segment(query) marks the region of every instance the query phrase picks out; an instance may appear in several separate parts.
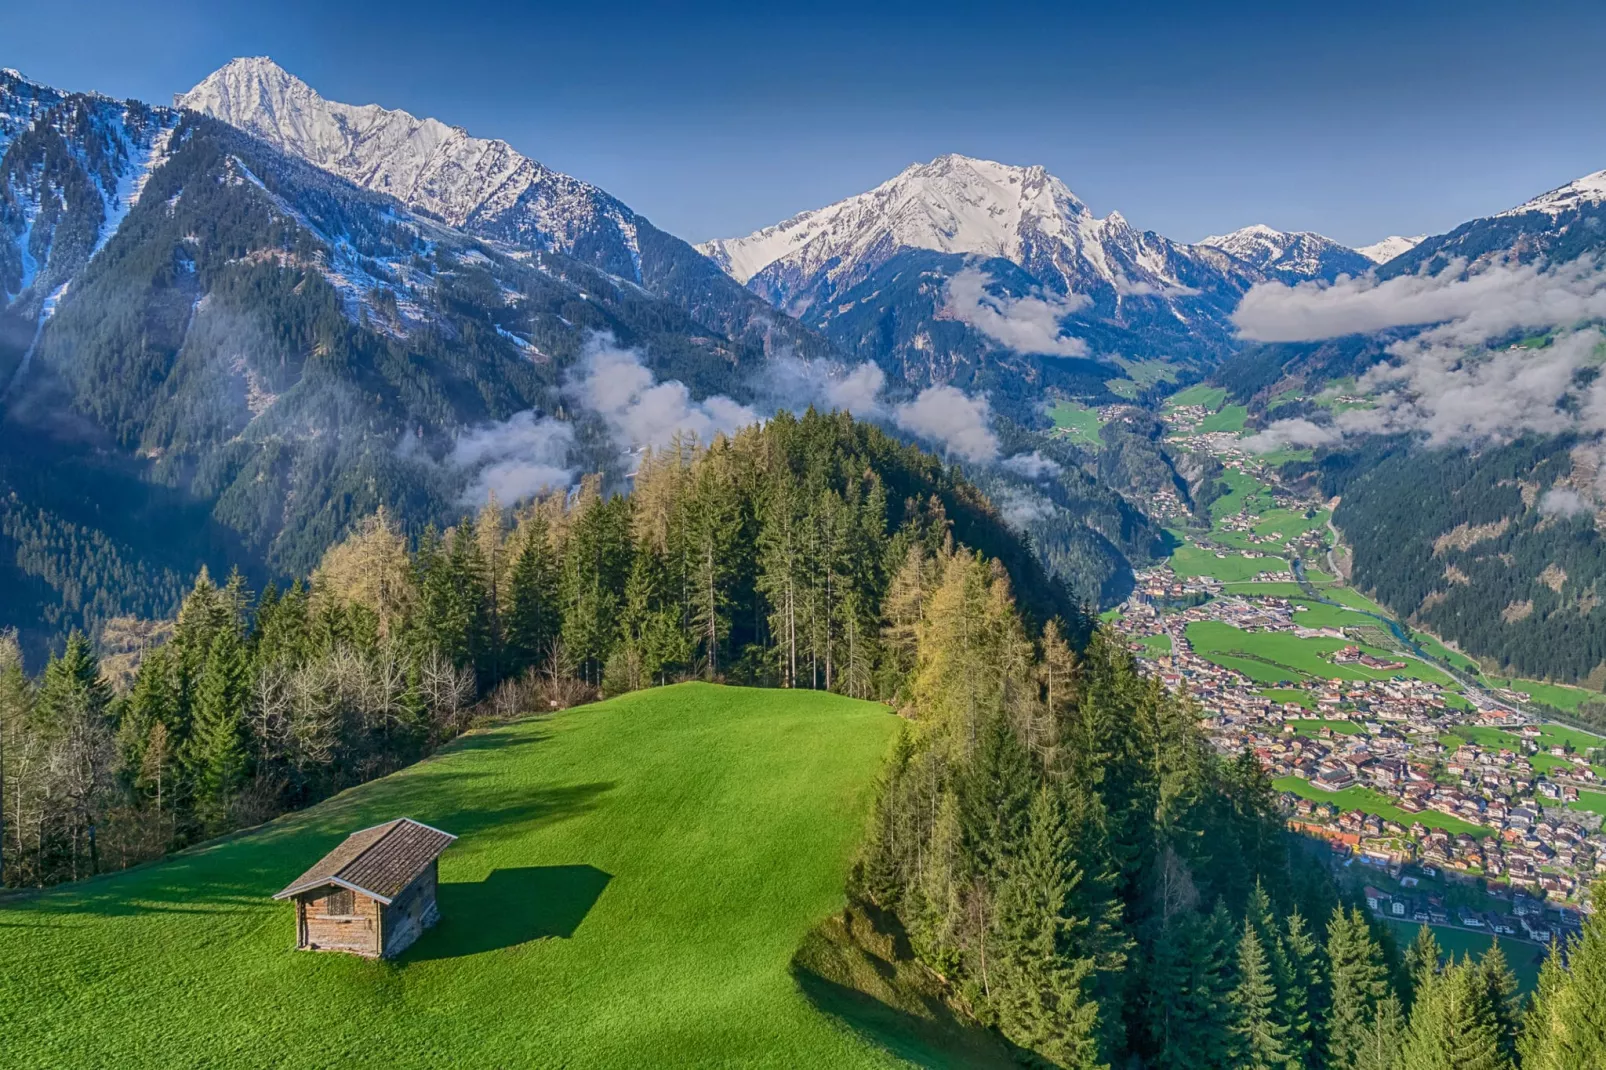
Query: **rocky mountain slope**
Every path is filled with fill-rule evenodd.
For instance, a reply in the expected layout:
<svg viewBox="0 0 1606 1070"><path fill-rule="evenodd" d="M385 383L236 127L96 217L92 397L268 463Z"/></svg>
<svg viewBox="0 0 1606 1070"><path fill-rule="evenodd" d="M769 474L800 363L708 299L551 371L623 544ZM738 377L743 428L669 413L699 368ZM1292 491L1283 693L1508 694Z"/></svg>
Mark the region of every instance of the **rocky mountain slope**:
<svg viewBox="0 0 1606 1070"><path fill-rule="evenodd" d="M1340 274L1359 275L1370 269L1375 262L1366 255L1314 232L1284 232L1257 223L1225 235L1206 237L1198 244L1224 250L1250 265L1268 278L1295 282L1316 279L1331 281Z"/></svg>
<svg viewBox="0 0 1606 1070"><path fill-rule="evenodd" d="M643 288L560 253L522 251L474 237L313 166L229 125L192 113L59 92L10 79L5 101L11 134L0 163L0 262L4 262L6 391L0 407L0 627L19 625L33 638L73 625L94 626L117 614L164 614L201 563L242 565L255 579L306 572L349 522L384 504L411 526L447 521L469 504L477 460L511 464L513 477L540 475L535 453L560 476L570 458L589 469L617 464L618 439L596 411L567 431L541 425L538 416L573 408L570 372L600 337L623 353L625 405L655 379L682 381L653 401L671 406L727 390L766 360L761 345L728 338ZM465 460L456 445L480 425L498 429Z"/></svg>
<svg viewBox="0 0 1606 1070"><path fill-rule="evenodd" d="M1123 373L1074 363L1122 358L1211 366L1239 348L1231 314L1248 288L1265 280L1298 281L1361 274L1373 265L1366 257L1318 235L1253 227L1191 246L1133 227L1116 211L1099 218L1063 182L1040 167L1020 167L948 154L910 167L875 189L740 237L706 242L698 247L750 290L819 330L857 357L873 359L907 382L1004 383L1006 393L1027 396L1058 388L1096 398L1100 384Z"/></svg>
<svg viewBox="0 0 1606 1070"><path fill-rule="evenodd" d="M218 118L318 167L369 190L393 196L412 209L474 235L514 246L556 252L637 284L669 300L714 331L772 351L784 350L805 357L830 357L831 346L791 320L774 317L763 303L737 286L686 243L662 231L603 190L525 157L504 141L478 138L455 126L374 105L355 106L330 101L265 57L236 59L175 100L178 105Z"/></svg>

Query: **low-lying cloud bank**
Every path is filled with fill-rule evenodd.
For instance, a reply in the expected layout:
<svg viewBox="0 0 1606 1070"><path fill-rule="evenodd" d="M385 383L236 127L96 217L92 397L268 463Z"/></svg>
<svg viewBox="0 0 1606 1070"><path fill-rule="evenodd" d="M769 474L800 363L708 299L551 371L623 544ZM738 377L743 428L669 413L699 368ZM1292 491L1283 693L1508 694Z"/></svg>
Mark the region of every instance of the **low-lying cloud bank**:
<svg viewBox="0 0 1606 1070"><path fill-rule="evenodd" d="M1074 357L1086 356L1089 348L1083 340L1061 334L1060 320L1090 304L1090 298L1077 294L1012 297L991 294L987 288L994 279L981 269L965 267L951 277L947 285L947 311L954 318L969 325L995 341L1017 352Z"/></svg>
<svg viewBox="0 0 1606 1070"><path fill-rule="evenodd" d="M611 333L593 334L564 384L562 394L578 413L597 416L620 452L667 445L676 434L694 436L703 443L760 421L756 411L721 394L696 402L685 384L675 380L658 382L637 351L618 346ZM569 487L578 476L572 457L575 440L574 424L526 411L499 422L462 431L446 459L451 467L471 473L459 503L482 504L494 494L499 501L515 502L542 492Z"/></svg>
<svg viewBox="0 0 1606 1070"><path fill-rule="evenodd" d="M1331 284L1260 284L1250 290L1232 317L1244 337L1261 341L1310 341L1395 328L1426 327L1388 346L1390 362L1376 365L1358 380L1357 391L1377 394L1377 407L1336 413L1329 425L1305 419L1278 421L1245 444L1261 453L1284 446L1327 446L1354 435L1408 433L1424 435L1431 445L1507 442L1525 433L1606 432L1606 387L1584 371L1602 362L1602 334L1586 323L1606 318L1606 271L1589 258L1560 265L1497 263L1469 276L1465 261L1454 261L1436 275L1411 275L1380 282L1370 275ZM1551 344L1538 348L1489 349L1490 343L1523 331L1552 334Z"/></svg>
<svg viewBox="0 0 1606 1070"><path fill-rule="evenodd" d="M950 457L978 465L997 462L1001 451L988 398L945 385L928 387L910 400L891 404L884 396L886 377L881 368L870 361L850 368L780 358L768 365L750 386L771 412L780 409L799 411L810 406L851 412L856 418L889 424L932 443ZM562 386L562 396L576 416L596 418L620 453L666 446L678 434L706 443L763 421L758 410L721 394L697 401L684 383L674 380L659 382L636 350L620 347L609 333L594 335ZM495 497L506 504L572 485L579 474L574 423L526 411L506 420L463 430L445 461L468 479L459 503L474 506ZM1038 480L1058 473L1058 464L1034 452L1006 459L1004 466L1019 475Z"/></svg>

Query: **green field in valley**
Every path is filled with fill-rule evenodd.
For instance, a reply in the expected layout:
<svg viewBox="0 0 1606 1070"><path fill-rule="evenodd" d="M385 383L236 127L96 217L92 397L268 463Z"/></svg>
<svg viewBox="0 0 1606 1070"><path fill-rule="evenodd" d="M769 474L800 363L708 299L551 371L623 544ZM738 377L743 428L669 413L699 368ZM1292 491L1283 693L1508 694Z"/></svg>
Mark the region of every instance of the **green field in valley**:
<svg viewBox="0 0 1606 1070"><path fill-rule="evenodd" d="M1077 401L1060 400L1055 403L1050 413L1057 429L1064 432L1071 441L1079 445L1096 448L1101 445L1100 429L1102 425L1097 410Z"/></svg>
<svg viewBox="0 0 1606 1070"><path fill-rule="evenodd" d="M1180 577L1208 576L1223 583L1249 581L1264 571L1287 571L1287 562L1280 557L1270 556L1251 558L1235 553L1228 553L1218 556L1217 552L1204 550L1190 544L1179 547L1169 560L1170 568Z"/></svg>
<svg viewBox="0 0 1606 1070"><path fill-rule="evenodd" d="M1500 938L1502 953L1506 956L1522 992L1530 992L1536 987L1544 950L1531 943L1508 938ZM1445 955L1460 958L1469 955L1479 959L1488 949L1497 937L1451 926L1432 926L1435 938ZM1408 947L1415 938L1420 928L1420 923L1386 919L1394 931L1395 938L1400 948Z"/></svg>
<svg viewBox="0 0 1606 1070"><path fill-rule="evenodd" d="M1166 408L1171 409L1183 406L1197 405L1212 411L1219 409L1224 403L1227 397L1227 391L1223 388L1200 383L1189 387L1170 396L1166 401Z"/></svg>
<svg viewBox="0 0 1606 1070"><path fill-rule="evenodd" d="M1224 584L1224 592L1251 597L1282 598L1303 598L1304 591L1297 582L1289 581L1252 582L1233 582Z"/></svg>
<svg viewBox="0 0 1606 1070"><path fill-rule="evenodd" d="M1294 703L1308 709L1314 709L1314 701L1310 692L1300 689L1260 688L1259 693L1279 703Z"/></svg>
<svg viewBox="0 0 1606 1070"><path fill-rule="evenodd" d="M1170 636L1161 634L1140 637L1135 641L1151 655L1164 655L1172 653L1172 644Z"/></svg>
<svg viewBox="0 0 1606 1070"><path fill-rule="evenodd" d="M1227 405L1206 417L1197 430L1202 433L1221 432L1240 432L1244 430L1248 412L1245 406L1237 404Z"/></svg>
<svg viewBox="0 0 1606 1070"><path fill-rule="evenodd" d="M1298 681L1307 678L1358 680L1381 679L1404 676L1441 684L1450 683L1438 669L1414 659L1399 658L1407 667L1395 670L1372 669L1356 664L1336 664L1325 656L1349 644L1345 640L1329 638L1302 639L1289 632L1247 632L1217 621L1197 621L1188 624L1185 633L1197 654L1215 663L1241 672L1258 683L1273 684ZM1383 651L1358 643L1361 650L1380 658L1395 657Z"/></svg>
<svg viewBox="0 0 1606 1070"><path fill-rule="evenodd" d="M1338 734L1351 735L1358 734L1362 731L1362 726L1353 721L1345 719L1302 719L1290 720L1285 723L1294 727L1296 731L1306 734L1318 733L1321 729L1326 728Z"/></svg>
<svg viewBox="0 0 1606 1070"><path fill-rule="evenodd" d="M841 908L846 875L897 720L882 706L817 692L736 689L690 684L641 692L589 707L469 735L415 766L259 828L144 867L54 890L0 899L0 1067L38 1067L893 1066L900 1060L810 1001L789 969L792 957L817 924ZM404 814L461 836L440 860L442 922L395 962L295 951L292 907L269 898L350 832Z"/></svg>
<svg viewBox="0 0 1606 1070"><path fill-rule="evenodd" d="M1580 790L1578 801L1567 804L1573 809L1606 815L1606 793L1587 791Z"/></svg>
<svg viewBox="0 0 1606 1070"><path fill-rule="evenodd" d="M1287 776L1273 780L1273 788L1278 791L1288 791L1314 802L1335 804L1344 810L1354 810L1376 815L1407 827L1418 822L1429 828L1441 829L1452 834L1464 832L1480 837L1492 834L1488 828L1433 810L1424 810L1414 815L1397 807L1385 796L1371 789L1359 786L1351 787L1339 792L1328 792L1314 787L1307 781L1295 776Z"/></svg>

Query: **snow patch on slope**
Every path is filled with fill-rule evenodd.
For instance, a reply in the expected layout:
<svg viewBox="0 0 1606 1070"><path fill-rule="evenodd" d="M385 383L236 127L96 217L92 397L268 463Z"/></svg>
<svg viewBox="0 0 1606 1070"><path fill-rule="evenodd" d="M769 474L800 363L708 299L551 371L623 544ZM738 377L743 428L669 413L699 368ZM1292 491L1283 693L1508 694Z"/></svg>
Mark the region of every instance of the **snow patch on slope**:
<svg viewBox="0 0 1606 1070"><path fill-rule="evenodd" d="M1531 212L1542 212L1553 217L1570 210L1606 201L1606 170L1592 173L1499 214L1495 218L1514 216Z"/></svg>
<svg viewBox="0 0 1606 1070"><path fill-rule="evenodd" d="M1369 245L1357 247L1355 251L1375 262L1381 264L1403 254L1422 242L1428 235L1406 236L1392 235Z"/></svg>

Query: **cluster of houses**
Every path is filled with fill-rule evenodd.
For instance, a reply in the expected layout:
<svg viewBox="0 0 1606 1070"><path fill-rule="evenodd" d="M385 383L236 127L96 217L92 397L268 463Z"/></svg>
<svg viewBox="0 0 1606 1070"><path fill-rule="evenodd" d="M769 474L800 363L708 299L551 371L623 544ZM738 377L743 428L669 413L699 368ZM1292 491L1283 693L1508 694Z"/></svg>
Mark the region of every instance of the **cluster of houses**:
<svg viewBox="0 0 1606 1070"><path fill-rule="evenodd" d="M1144 669L1195 700L1212 740L1223 753L1254 752L1273 778L1295 778L1309 787L1283 793L1291 825L1326 840L1349 855L1382 865L1419 864L1468 879L1477 878L1556 904L1579 904L1594 876L1606 874L1606 840L1599 816L1567 806L1602 779L1587 757L1541 746L1541 730L1504 709L1469 710L1464 697L1435 683L1403 677L1354 681L1317 679L1290 684L1299 697L1267 695L1265 686L1192 652L1184 631L1191 620L1218 620L1242 629L1324 634L1326 630L1298 628L1298 612L1286 599L1216 596L1199 605L1168 611L1156 606L1148 591L1162 592L1166 600L1210 585L1147 570L1118 625L1131 636L1168 635L1170 654L1139 650ZM1350 647L1335 652L1334 660L1384 671L1406 666ZM1366 811L1322 799L1363 788ZM1477 733L1486 745L1453 734L1469 722L1496 732Z"/></svg>

